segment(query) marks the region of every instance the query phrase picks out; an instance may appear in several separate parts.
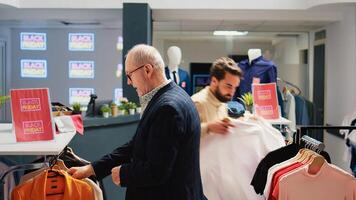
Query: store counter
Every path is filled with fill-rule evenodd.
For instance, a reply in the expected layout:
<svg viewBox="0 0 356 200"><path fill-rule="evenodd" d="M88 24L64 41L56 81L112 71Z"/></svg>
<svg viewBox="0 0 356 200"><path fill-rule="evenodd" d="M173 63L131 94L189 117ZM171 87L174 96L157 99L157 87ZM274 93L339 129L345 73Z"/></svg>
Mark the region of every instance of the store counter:
<svg viewBox="0 0 356 200"><path fill-rule="evenodd" d="M140 117L137 113L137 115L130 115L114 117L105 118L101 117L86 117L83 119L84 131L84 135L76 134L76 135L69 144L69 145L77 155L89 161L94 161L101 158L104 155L111 152L116 148L128 142L134 135L140 119ZM107 200L124 200L125 193L125 189L124 189L113 184L112 180L110 175L103 180L106 193Z"/></svg>

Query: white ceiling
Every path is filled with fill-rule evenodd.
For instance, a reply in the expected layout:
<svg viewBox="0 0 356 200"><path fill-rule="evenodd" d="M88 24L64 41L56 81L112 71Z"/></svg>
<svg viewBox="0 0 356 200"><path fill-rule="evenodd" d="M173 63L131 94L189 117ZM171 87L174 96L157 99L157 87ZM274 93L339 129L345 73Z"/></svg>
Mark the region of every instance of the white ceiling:
<svg viewBox="0 0 356 200"><path fill-rule="evenodd" d="M153 9L153 19L154 31L204 31L209 32L215 30L244 30L252 32L304 32L319 29L331 23L334 23L342 19L344 6L329 6L316 9L287 11L275 10L268 10L264 11L258 10L211 10L203 9L197 10L191 9L187 10L173 9ZM0 7L0 26L11 27L25 27L44 28L69 27L92 28L122 28L122 9L22 9L7 7ZM66 25L60 21L76 23L73 25Z"/></svg>
<svg viewBox="0 0 356 200"><path fill-rule="evenodd" d="M210 21L204 20L180 20L176 21L154 21L154 30L157 31L203 31L226 30L254 31L260 32L261 31L276 31L293 32L298 31L302 32L319 29L333 22L331 21L269 21L263 20L257 21L235 20L237 21L214 20Z"/></svg>
<svg viewBox="0 0 356 200"><path fill-rule="evenodd" d="M0 8L0 26L4 27L17 28L61 28L65 27L76 28L122 28L122 9L28 9L6 8Z"/></svg>
<svg viewBox="0 0 356 200"><path fill-rule="evenodd" d="M154 26L154 30L161 31L202 31L225 30L267 31L284 31L288 32L299 31L307 31L319 29L329 24L339 21L343 18L343 9L345 8L340 6L334 9L328 8L327 13L325 9L318 8L318 9L286 11L270 10L263 11L259 10L207 10L155 10L153 12Z"/></svg>

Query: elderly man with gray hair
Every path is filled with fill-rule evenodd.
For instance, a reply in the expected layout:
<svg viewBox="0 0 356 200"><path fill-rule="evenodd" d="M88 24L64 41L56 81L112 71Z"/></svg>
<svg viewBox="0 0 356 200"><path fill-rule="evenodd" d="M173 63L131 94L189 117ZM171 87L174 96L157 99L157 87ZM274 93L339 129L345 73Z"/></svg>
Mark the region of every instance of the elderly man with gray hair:
<svg viewBox="0 0 356 200"><path fill-rule="evenodd" d="M186 92L174 83L166 79L164 72L164 63L162 57L154 47L141 44L133 47L127 54L125 65L127 84L132 85L136 90L143 108L142 117L135 135L130 142L116 149L111 153L94 162L87 166L70 168L68 172L75 178L83 178L95 175L101 179L111 174L114 183L123 187L127 187L126 200L201 200L206 199L203 193L200 171L199 160L200 128L199 116L194 104Z"/></svg>

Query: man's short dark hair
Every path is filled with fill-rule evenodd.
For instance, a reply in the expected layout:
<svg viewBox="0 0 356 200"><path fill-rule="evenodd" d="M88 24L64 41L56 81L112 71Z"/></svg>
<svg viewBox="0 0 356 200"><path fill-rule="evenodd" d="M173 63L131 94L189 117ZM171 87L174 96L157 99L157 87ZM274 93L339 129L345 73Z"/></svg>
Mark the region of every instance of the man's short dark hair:
<svg viewBox="0 0 356 200"><path fill-rule="evenodd" d="M232 59L225 57L220 57L214 61L211 68L210 69L210 77L214 77L218 79L219 81L225 78L225 76L226 72L239 77L241 79L243 74L242 71Z"/></svg>

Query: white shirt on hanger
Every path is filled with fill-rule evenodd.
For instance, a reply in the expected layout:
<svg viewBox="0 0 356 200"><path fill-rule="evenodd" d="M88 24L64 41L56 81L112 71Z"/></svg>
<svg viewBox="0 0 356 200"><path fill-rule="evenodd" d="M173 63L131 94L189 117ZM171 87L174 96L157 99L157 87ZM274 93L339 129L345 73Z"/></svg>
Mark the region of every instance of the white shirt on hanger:
<svg viewBox="0 0 356 200"><path fill-rule="evenodd" d="M289 90L286 90L286 94L285 111L286 115L288 119L292 122L289 126L292 131L296 131L296 112L295 99L294 97Z"/></svg>
<svg viewBox="0 0 356 200"><path fill-rule="evenodd" d="M236 120L231 120L235 127L229 129L229 133L225 135L217 134L210 134L201 139L200 156L200 164L204 193L208 199L219 200L234 200L238 199L251 200L265 199L261 196L257 195L250 184L256 168L259 163L269 152L277 149L285 145L284 139L280 132L263 119L259 118L258 119Z"/></svg>
<svg viewBox="0 0 356 200"><path fill-rule="evenodd" d="M271 185L272 181L272 180L274 173L283 168L286 166L293 164L295 161L295 157L293 157L281 163L279 163L271 167L268 171L267 179L264 191L264 195L267 199L268 198L271 191L270 190Z"/></svg>
<svg viewBox="0 0 356 200"><path fill-rule="evenodd" d="M91 180L88 178L83 179L81 180L89 184L93 190L94 200L103 200L103 194L101 188Z"/></svg>

